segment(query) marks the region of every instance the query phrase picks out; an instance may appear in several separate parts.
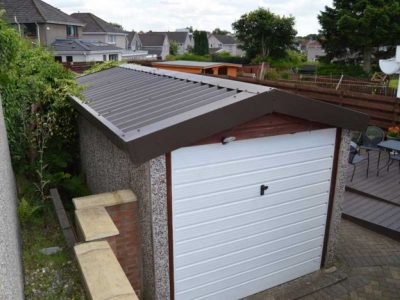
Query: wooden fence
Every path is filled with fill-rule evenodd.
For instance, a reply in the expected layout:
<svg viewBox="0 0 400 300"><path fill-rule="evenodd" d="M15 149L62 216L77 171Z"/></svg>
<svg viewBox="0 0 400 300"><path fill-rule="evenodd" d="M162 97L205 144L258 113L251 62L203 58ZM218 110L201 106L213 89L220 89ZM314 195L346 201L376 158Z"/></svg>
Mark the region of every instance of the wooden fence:
<svg viewBox="0 0 400 300"><path fill-rule="evenodd" d="M378 95L372 95L363 93L310 86L299 85L294 83L269 80L260 80L249 78L233 77L229 77L229 79L264 85L290 91L294 93L315 99L346 107L352 109L368 114L371 117L370 124L384 128L384 129L395 124L400 124L400 102L398 98ZM227 78L226 76L218 76Z"/></svg>

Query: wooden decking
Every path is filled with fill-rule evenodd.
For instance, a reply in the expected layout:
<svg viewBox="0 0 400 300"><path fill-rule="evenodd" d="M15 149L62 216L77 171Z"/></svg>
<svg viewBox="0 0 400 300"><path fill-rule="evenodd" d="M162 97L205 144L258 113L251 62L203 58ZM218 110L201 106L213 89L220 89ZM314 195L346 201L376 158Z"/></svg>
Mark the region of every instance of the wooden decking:
<svg viewBox="0 0 400 300"><path fill-rule="evenodd" d="M362 162L357 166L353 181L350 181L353 169L351 165L348 168L345 198L343 206L343 215L344 217L363 224L371 228L396 238L400 238L400 172L398 162L393 163L388 173L385 167L380 171L379 178L377 175L377 168L378 156L377 152L370 152L370 160L369 175L367 179L366 175L367 161ZM386 165L388 158L388 154L383 152L380 161L380 169Z"/></svg>

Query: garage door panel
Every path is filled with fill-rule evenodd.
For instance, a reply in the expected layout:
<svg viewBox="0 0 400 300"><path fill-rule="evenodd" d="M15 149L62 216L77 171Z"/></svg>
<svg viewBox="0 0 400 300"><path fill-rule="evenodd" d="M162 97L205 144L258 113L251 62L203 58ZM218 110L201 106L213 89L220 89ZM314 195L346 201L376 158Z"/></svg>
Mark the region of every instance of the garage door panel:
<svg viewBox="0 0 400 300"><path fill-rule="evenodd" d="M319 239L319 244L322 244L321 236L323 232L321 230L324 224L319 219L307 221L302 224L293 224L287 227L283 230L275 229L264 234L259 244L252 244L247 249L246 245L239 245L233 241L232 244L234 247L231 252L224 252L224 245L215 245L221 255L217 256L212 253L205 254L201 259L197 259L187 264L188 259L194 254L190 254L185 256L177 255L175 263L177 269L176 280L182 280L188 277L194 276L212 271L217 268L222 268L228 266L233 263L237 263L276 251L315 239ZM209 253L215 249L211 245ZM230 244L225 244L225 249L228 248ZM299 231L299 225L304 226ZM284 237L278 236L284 232ZM249 242L255 242L250 237ZM300 236L303 232L306 236Z"/></svg>
<svg viewBox="0 0 400 300"><path fill-rule="evenodd" d="M247 296L306 274L319 269L325 232L336 133L336 129L325 129L295 134L237 141L225 145L217 144L196 146L179 149L171 153L172 214L175 299L236 299ZM267 185L264 195L260 195L260 185Z"/></svg>
<svg viewBox="0 0 400 300"><path fill-rule="evenodd" d="M310 210L306 212L302 211L292 214L290 219L283 216L278 217L233 228L229 228L228 230L217 232L196 238L182 241L176 243L177 246L174 252L176 256L205 248L210 247L248 237L248 236L260 233L265 232L267 227L270 230L291 225L297 226L306 222L309 222L312 226L316 227L324 224L326 220L326 215L320 215L320 210L315 209L310 214ZM304 221L307 216L309 218L305 221Z"/></svg>
<svg viewBox="0 0 400 300"><path fill-rule="evenodd" d="M288 135L272 136L273 137L237 141L225 145L219 144L210 144L193 147L188 147L175 150L171 153L175 170L189 168L206 164L210 164L233 160L235 160L257 156L265 155L287 151L306 149L334 144L335 138L335 129L324 129L308 132L302 132ZM268 143L260 144L259 139L268 139ZM196 160L192 159L195 154ZM212 156L209 155L212 151Z"/></svg>
<svg viewBox="0 0 400 300"><path fill-rule="evenodd" d="M185 276L181 279L175 278L182 290L192 289L199 285L200 281L203 284L207 284L224 279L249 270L281 260L287 259L300 253L301 253L317 249L321 249L321 242L319 237L308 241L297 244L293 244L289 247L280 249L276 251L265 252L261 255L252 257L242 261L234 262L222 268L214 268L210 271L202 273L196 273L192 276Z"/></svg>
<svg viewBox="0 0 400 300"><path fill-rule="evenodd" d="M183 169L175 169L174 174L174 179L180 183L189 183L194 177L197 180L209 180L215 178L248 172L252 172L265 169L273 168L286 165L296 164L309 161L311 156L312 160L327 158L331 158L330 155L333 151L333 145L328 145L309 149L297 150L286 152L288 151L266 155L255 158L250 158L226 162L222 162L218 164L207 164L193 168Z"/></svg>
<svg viewBox="0 0 400 300"><path fill-rule="evenodd" d="M259 184L267 184L271 181L285 178L298 176L298 180L302 181L302 176L323 170L329 170L332 166L332 159L324 159L322 160L317 160L309 162L272 169L267 169L252 173L247 173L215 179L207 181L200 181L193 179L192 183L180 184L174 183L174 196L176 200L182 199L199 195L205 192L205 186L207 192L210 193L233 189L240 187L244 187L248 185Z"/></svg>
<svg viewBox="0 0 400 300"><path fill-rule="evenodd" d="M174 201L174 213L177 214L193 211L200 209L204 209L233 202L244 200L250 197L259 197L259 192L260 184L255 184L242 188L238 188L227 191L223 191L218 193L211 193L204 195L197 196ZM323 171L302 176L302 180L301 182L296 178L288 178L276 181L270 181L270 188L274 191L281 191L283 197L286 191L288 192L298 193L301 195L307 196L320 193L324 190L329 190L330 186L330 179L331 173L328 169ZM270 189L267 194L272 197Z"/></svg>
<svg viewBox="0 0 400 300"><path fill-rule="evenodd" d="M305 214L312 213L314 208L321 213L321 215L326 213L326 204L320 204L319 199L324 197L314 197L312 203L310 203L309 199L302 202L304 204L298 203L291 205L286 205L287 212L283 213L282 211L283 207L276 207L260 211L254 211L239 215L205 223L188 226L179 229L175 229L174 237L174 241L179 242L184 240L218 232L245 225L282 216L288 216L299 211L304 211ZM319 203L316 207L315 203Z"/></svg>
<svg viewBox="0 0 400 300"><path fill-rule="evenodd" d="M296 224L296 226L292 226L281 229L278 229L247 238L235 241L198 251L176 256L175 263L177 270L184 267L189 267L190 265L199 263L204 264L212 261L216 264L219 259L226 262L230 258L235 257L234 262L246 258L248 254L254 250L255 252L263 250L264 251L273 251L274 247L286 247L292 243L301 242L304 237L304 240L315 238L324 234L323 227L318 226L302 230L303 223L302 225Z"/></svg>
<svg viewBox="0 0 400 300"><path fill-rule="evenodd" d="M319 268L320 258L316 258L316 259L297 264L277 272L275 272L253 280L234 285L234 286L223 289L213 293L209 293L199 297L196 299L218 300L225 299L239 299L256 293L275 286L280 284L297 278L304 275L312 272ZM186 297L177 297L183 299ZM190 299L192 298L185 298Z"/></svg>
<svg viewBox="0 0 400 300"><path fill-rule="evenodd" d="M197 288L182 292L182 297L183 295L188 299L192 299L221 290L234 287L236 284L240 284L247 281L255 280L261 277L267 276L272 273L279 272L298 264L305 264L305 262L311 262L317 266L320 261L320 254L321 250L318 248L297 255L289 258L282 261L277 261L277 262L249 270L232 277L226 278L222 280L201 286ZM176 295L180 295L178 291Z"/></svg>
<svg viewBox="0 0 400 300"><path fill-rule="evenodd" d="M296 207L303 207L303 205L310 205L320 203L321 198L328 198L328 190L322 190L315 194L313 190L310 191L306 189L301 191L301 194L297 191L291 191L283 193L276 193L265 195L263 197L257 196L252 198L223 205L200 210L193 210L193 211L180 214L176 214L174 220L177 231L178 229L197 224L201 226L202 223L210 221L216 221L231 216L239 215L253 211L263 211L271 209L281 210L287 208L284 206L296 205ZM307 201L307 204L302 202Z"/></svg>

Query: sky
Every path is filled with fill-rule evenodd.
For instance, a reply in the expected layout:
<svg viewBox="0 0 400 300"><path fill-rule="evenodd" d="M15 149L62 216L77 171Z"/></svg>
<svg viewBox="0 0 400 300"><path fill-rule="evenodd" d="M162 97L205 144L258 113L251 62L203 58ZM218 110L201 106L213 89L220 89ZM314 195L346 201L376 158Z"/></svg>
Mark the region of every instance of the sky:
<svg viewBox="0 0 400 300"><path fill-rule="evenodd" d="M260 7L268 8L273 13L287 16L291 15L295 17L295 28L301 36L318 32L319 26L317 15L327 5L332 7L332 0L256 0L252 1L240 0L198 0L192 1L174 0L60 0L43 0L69 14L75 12L90 12L107 21L121 24L126 30L145 31L170 31L191 26L195 29L211 31L216 28L232 31L231 24L238 19L245 13Z"/></svg>

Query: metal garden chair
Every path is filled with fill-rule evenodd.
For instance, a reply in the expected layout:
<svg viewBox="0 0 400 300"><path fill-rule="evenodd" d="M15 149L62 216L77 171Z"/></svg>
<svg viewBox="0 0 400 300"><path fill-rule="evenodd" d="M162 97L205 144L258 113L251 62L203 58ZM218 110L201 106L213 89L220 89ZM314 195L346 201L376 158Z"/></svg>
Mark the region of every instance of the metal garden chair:
<svg viewBox="0 0 400 300"><path fill-rule="evenodd" d="M377 151L378 153L377 169L379 169L379 163L382 149L377 146L377 145L384 140L385 136L385 132L380 128L375 126L368 126L367 130L363 133L360 136L360 148L361 150L365 150L367 154L367 178L369 173L370 157L370 152L373 151Z"/></svg>
<svg viewBox="0 0 400 300"><path fill-rule="evenodd" d="M352 142L351 141L350 147L349 162L352 166L353 164L353 173L352 171L351 181L353 181L353 180L357 165L363 161L367 160L368 158L360 154L359 150L359 146L356 143ZM368 167L367 169L367 177L368 175Z"/></svg>

